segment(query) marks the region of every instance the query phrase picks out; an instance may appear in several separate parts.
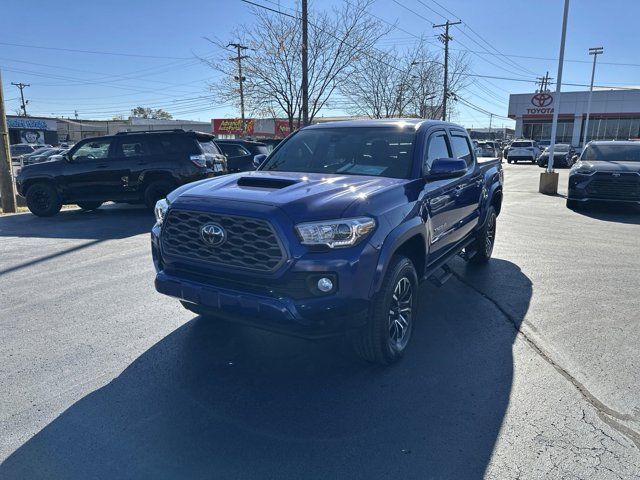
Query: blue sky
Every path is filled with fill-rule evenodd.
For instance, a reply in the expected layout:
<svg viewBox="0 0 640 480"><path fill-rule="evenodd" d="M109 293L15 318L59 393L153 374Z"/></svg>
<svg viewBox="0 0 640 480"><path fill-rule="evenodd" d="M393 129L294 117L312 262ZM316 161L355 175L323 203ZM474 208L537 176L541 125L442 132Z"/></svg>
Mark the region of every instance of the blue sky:
<svg viewBox="0 0 640 480"><path fill-rule="evenodd" d="M211 98L206 85L216 81L216 75L194 55L211 55L210 44L202 37L211 36L232 40L231 31L240 24L251 25L252 19L249 6L239 0L127 1L118 0L57 2L33 0L27 6L22 2L3 2L3 14L0 20L0 64L8 113L14 113L19 106L19 91L10 82L31 83L25 90L29 114L73 116L76 109L81 118L110 118L118 114L127 115L131 108L140 105L167 109L175 118L201 120L238 115L237 111ZM466 23L453 30L452 50L469 50L473 74L529 80L548 72L556 78L563 0L377 0L370 11L389 22L396 23L405 31L393 30L380 46L396 45L400 48L410 48L415 39L412 35L435 35L430 23L461 18ZM564 83L589 84L591 66L588 47L605 46L596 75L596 84L617 86L640 85L640 56L638 52L640 2L636 0L572 0L568 27ZM509 93L523 93L535 89L531 82L478 78L477 83L464 92L464 98L488 112L506 116ZM456 121L468 126L488 126L489 115L458 105ZM291 9L299 0L254 0L274 8ZM314 0L313 8L326 9L344 0ZM493 126L512 126L514 122L495 117ZM566 86L563 90L583 90L583 86ZM325 116L344 113L339 111L325 111ZM92 51L97 53L67 51L63 49ZM433 49L441 49L441 45L434 41Z"/></svg>

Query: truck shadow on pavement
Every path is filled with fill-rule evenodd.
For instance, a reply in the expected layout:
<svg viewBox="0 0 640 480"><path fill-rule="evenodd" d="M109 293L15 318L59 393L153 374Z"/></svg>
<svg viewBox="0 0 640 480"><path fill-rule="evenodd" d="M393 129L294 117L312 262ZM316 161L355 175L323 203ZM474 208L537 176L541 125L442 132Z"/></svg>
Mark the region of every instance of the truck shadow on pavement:
<svg viewBox="0 0 640 480"><path fill-rule="evenodd" d="M617 205L593 204L574 210L575 213L598 220L619 223L640 225L640 208L624 205Z"/></svg>
<svg viewBox="0 0 640 480"><path fill-rule="evenodd" d="M0 216L0 237L24 237L47 238L103 240L116 239L129 237L150 231L155 221L153 214L144 208L125 205L106 205L95 211L86 212L79 209L64 209L55 216L46 218L37 217L30 213L14 215Z"/></svg>
<svg viewBox="0 0 640 480"><path fill-rule="evenodd" d="M440 289L427 284L422 289L420 315L409 352L399 364L386 369L364 364L353 356L343 340L308 342L196 317L151 347L110 383L80 399L8 457L0 467L0 478L235 478L404 478L482 478L491 457L508 404L513 380L513 343L532 296L532 282L511 262L495 259L487 267L475 268L455 263L457 276ZM503 308L484 296L508 288Z"/></svg>

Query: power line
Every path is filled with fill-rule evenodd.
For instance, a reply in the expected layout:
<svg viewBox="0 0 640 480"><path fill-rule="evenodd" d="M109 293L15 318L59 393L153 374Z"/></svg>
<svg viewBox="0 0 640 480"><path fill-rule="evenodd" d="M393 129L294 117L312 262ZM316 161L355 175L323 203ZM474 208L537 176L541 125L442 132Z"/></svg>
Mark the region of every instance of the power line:
<svg viewBox="0 0 640 480"><path fill-rule="evenodd" d="M120 56L142 58L168 59L183 60L188 60L190 57L181 57L163 56L127 53L121 52L112 52L102 51L84 50L67 48L43 46L22 44L5 42L0 42L0 45L13 46L17 47L39 49L70 52L75 53L97 54L102 55Z"/></svg>

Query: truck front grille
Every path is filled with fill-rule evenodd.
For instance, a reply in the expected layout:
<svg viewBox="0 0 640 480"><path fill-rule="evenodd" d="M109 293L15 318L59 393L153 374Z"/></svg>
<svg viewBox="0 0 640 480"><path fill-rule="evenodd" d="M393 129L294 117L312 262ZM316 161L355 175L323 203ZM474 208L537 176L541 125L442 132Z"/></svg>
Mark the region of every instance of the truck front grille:
<svg viewBox="0 0 640 480"><path fill-rule="evenodd" d="M222 266L267 273L275 271L285 260L284 250L275 231L269 222L261 219L204 212L170 209L164 222L161 236L163 255ZM223 228L226 234L226 240L221 244L213 246L205 242L201 234L202 227L208 224L216 224Z"/></svg>
<svg viewBox="0 0 640 480"><path fill-rule="evenodd" d="M610 198L633 199L640 198L640 177L636 174L630 175L624 173L621 177L606 176L602 176L594 179L589 182L587 189L588 194L595 196Z"/></svg>

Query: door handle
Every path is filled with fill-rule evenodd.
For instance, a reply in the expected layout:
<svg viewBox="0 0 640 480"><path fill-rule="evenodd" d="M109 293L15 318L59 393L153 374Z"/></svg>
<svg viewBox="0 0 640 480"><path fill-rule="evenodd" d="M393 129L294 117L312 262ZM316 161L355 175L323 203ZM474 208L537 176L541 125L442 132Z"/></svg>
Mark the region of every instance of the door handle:
<svg viewBox="0 0 640 480"><path fill-rule="evenodd" d="M101 168L99 169L107 168L107 165L105 164L100 164L96 165L96 168Z"/></svg>

